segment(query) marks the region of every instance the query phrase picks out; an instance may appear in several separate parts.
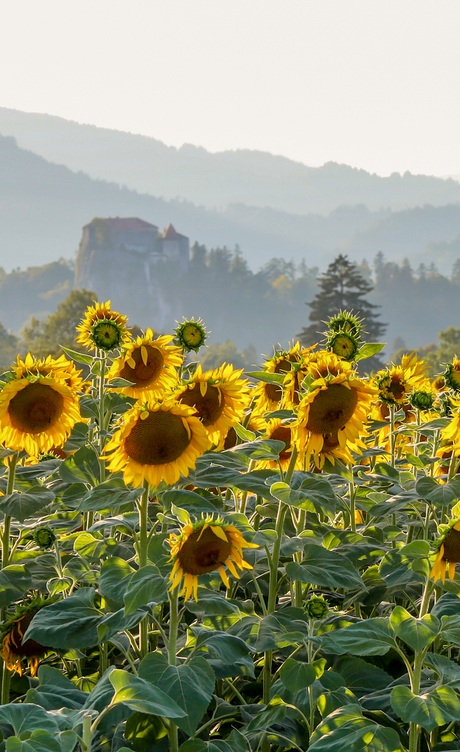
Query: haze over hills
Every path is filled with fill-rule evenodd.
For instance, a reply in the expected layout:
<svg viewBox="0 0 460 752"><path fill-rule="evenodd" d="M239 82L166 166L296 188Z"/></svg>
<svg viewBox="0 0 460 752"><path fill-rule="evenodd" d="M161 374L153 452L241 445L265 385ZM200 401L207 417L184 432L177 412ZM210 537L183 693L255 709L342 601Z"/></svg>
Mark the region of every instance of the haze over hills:
<svg viewBox="0 0 460 752"><path fill-rule="evenodd" d="M393 173L390 177L383 177L344 165L331 162L315 169L283 157L259 151L241 150L212 154L203 148L187 144L178 149L167 146L154 138L76 123L59 117L0 108L0 134L15 136L20 147L30 150L52 162L64 165L75 171L83 171L91 177L115 182L137 191L168 199L183 198L195 204L224 209L233 202L258 207L269 207L293 214L328 213L342 205L364 204L372 211L389 208L395 211L428 204L436 206L460 202L460 185L456 180L419 175Z"/></svg>

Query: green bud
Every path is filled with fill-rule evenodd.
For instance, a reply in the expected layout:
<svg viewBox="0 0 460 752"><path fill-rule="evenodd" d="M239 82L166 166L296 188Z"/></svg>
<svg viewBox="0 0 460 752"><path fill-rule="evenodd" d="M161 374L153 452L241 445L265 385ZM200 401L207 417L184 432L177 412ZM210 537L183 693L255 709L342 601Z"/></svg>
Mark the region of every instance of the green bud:
<svg viewBox="0 0 460 752"><path fill-rule="evenodd" d="M413 391L409 396L409 401L412 406L420 410L431 410L433 406L434 402L434 397L431 392L423 391Z"/></svg>
<svg viewBox="0 0 460 752"><path fill-rule="evenodd" d="M306 603L305 609L310 619L321 619L325 617L329 611L329 607L327 602L323 596L312 596Z"/></svg>
<svg viewBox="0 0 460 752"><path fill-rule="evenodd" d="M33 539L37 546L43 549L51 548L55 541L56 537L53 531L48 527L39 527L34 530L33 535Z"/></svg>

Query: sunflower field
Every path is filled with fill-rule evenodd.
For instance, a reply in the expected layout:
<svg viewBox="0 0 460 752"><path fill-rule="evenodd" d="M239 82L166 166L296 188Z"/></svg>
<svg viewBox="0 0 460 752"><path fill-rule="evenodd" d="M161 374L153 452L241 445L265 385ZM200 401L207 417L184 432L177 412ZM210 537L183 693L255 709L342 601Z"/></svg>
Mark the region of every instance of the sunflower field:
<svg viewBox="0 0 460 752"><path fill-rule="evenodd" d="M426 377L426 365L412 354L371 376L359 376L358 369L383 346L363 342L362 321L346 311L331 317L324 342L306 350L297 343L277 352L248 374L227 364L207 372L193 359L207 339L202 320L183 321L169 337L148 331L133 339L125 317L106 303L90 305L77 331L83 353L66 349L59 358L20 358L0 379L1 645L0 752L274 752L278 750L322 752L433 752L460 750L460 572L460 476L460 362L455 358L433 382Z"/></svg>

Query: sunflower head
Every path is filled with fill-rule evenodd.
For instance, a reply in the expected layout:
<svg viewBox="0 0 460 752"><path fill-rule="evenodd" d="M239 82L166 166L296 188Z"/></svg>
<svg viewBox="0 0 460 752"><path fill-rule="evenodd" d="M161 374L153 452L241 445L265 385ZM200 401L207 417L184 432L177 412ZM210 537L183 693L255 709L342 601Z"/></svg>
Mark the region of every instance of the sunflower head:
<svg viewBox="0 0 460 752"><path fill-rule="evenodd" d="M51 548L56 541L56 537L52 529L46 526L36 527L32 536L34 541L39 548L45 550Z"/></svg>
<svg viewBox="0 0 460 752"><path fill-rule="evenodd" d="M454 356L452 363L447 366L446 370L443 375L445 380L446 385L451 389L456 392L460 392L460 359L458 359Z"/></svg>
<svg viewBox="0 0 460 752"><path fill-rule="evenodd" d="M199 419L195 416L192 408L172 400L161 402L151 399L144 403L138 402L124 414L121 427L105 447L106 460L110 471L115 472L123 471L125 482L139 487L145 480L155 488L163 481L168 484L174 484L181 475L188 476L190 469L195 467L196 459L211 447L207 432Z"/></svg>
<svg viewBox="0 0 460 752"><path fill-rule="evenodd" d="M124 347L121 355L114 362L107 376L108 380L119 377L132 382L132 386L119 388L115 390L138 399L151 396L160 397L169 389L174 386L178 379L176 368L181 365L183 358L179 348L169 345L173 338L172 336L160 336L156 337L150 327L143 336L138 336L135 341L130 342Z"/></svg>
<svg viewBox="0 0 460 752"><path fill-rule="evenodd" d="M363 319L360 319L351 312L346 311L340 311L335 317L330 317L327 323L330 332L344 332L359 340L363 327Z"/></svg>
<svg viewBox="0 0 460 752"><path fill-rule="evenodd" d="M432 384L432 388L437 392L443 392L448 388L446 384L446 381L443 375L439 375L433 380Z"/></svg>
<svg viewBox="0 0 460 752"><path fill-rule="evenodd" d="M82 370L77 370L75 365L72 361L68 360L64 354L56 359L49 355L45 360L35 359L29 352L23 360L18 354L17 363L12 369L16 380L26 378L31 381L46 377L52 378L61 381L67 386L74 391L82 390L83 382L80 376Z"/></svg>
<svg viewBox="0 0 460 752"><path fill-rule="evenodd" d="M430 575L435 582L440 578L444 584L446 573L446 567L448 566L449 579L453 580L455 576L455 567L456 563L460 563L460 518L454 518L447 526L440 526L441 537L434 544L437 551L436 558L432 569Z"/></svg>
<svg viewBox="0 0 460 752"><path fill-rule="evenodd" d="M92 349L96 349L108 352L119 348L130 340L130 335L127 329L127 317L115 311L111 311L111 300L100 304L96 302L94 306L89 306L81 323L76 329L79 334L76 341Z"/></svg>
<svg viewBox="0 0 460 752"><path fill-rule="evenodd" d="M427 411L432 409L434 404L435 398L434 394L430 391L420 390L414 390L409 396L409 401L412 406L418 410Z"/></svg>
<svg viewBox="0 0 460 752"><path fill-rule="evenodd" d="M1 626L0 637L2 645L0 654L9 670L16 671L21 677L23 672L21 660L25 659L29 662L31 674L34 678L37 672L40 658L44 656L48 648L32 639L22 640L35 614L45 606L53 601L37 598L29 603L19 606L11 617Z"/></svg>
<svg viewBox="0 0 460 752"><path fill-rule="evenodd" d="M327 602L323 596L318 596L312 595L307 601L305 605L305 609L310 619L323 619L327 614L329 610L329 607Z"/></svg>
<svg viewBox="0 0 460 752"><path fill-rule="evenodd" d="M186 525L182 530L179 535L172 533L169 539L171 554L170 561L174 562L170 578L172 590L178 586L184 577L182 591L187 599L193 594L197 600L198 576L218 570L225 586L229 588L229 580L224 567L227 567L233 576L240 579L237 570L252 569L251 565L246 562L243 557L243 548L257 548L257 544L247 543L240 532L234 525L227 525L219 518L215 519L211 516L207 516L194 523Z"/></svg>
<svg viewBox="0 0 460 752"><path fill-rule="evenodd" d="M332 332L328 338L327 343L327 348L329 349L335 354L350 362L354 360L358 351L360 343L359 338L355 335L346 331L339 331L335 332Z"/></svg>
<svg viewBox="0 0 460 752"><path fill-rule="evenodd" d="M201 318L199 318L196 322L193 317L190 320L184 319L182 323L176 322L178 325L175 330L175 335L174 344L181 348L186 352L194 351L197 352L205 343L208 333Z"/></svg>
<svg viewBox="0 0 460 752"><path fill-rule="evenodd" d="M0 438L8 448L20 450L25 449L31 456L38 456L40 451L48 451L53 445L60 446L66 441L75 423L81 419L78 397L72 382L73 375L66 369L50 367L42 370L43 362L33 360L32 356L26 356L25 363L31 366L24 375L20 368L17 375L7 382L0 393Z"/></svg>

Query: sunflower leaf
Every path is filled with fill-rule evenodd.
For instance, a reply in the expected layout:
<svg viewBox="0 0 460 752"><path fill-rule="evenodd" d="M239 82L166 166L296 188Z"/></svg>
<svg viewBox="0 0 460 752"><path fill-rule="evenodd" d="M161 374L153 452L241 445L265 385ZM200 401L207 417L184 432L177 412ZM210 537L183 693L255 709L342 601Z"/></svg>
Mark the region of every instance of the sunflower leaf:
<svg viewBox="0 0 460 752"><path fill-rule="evenodd" d="M55 495L53 491L43 488L42 486L36 485L29 489L24 493L14 493L0 497L0 511L23 523L27 518L31 517L48 505L53 502Z"/></svg>
<svg viewBox="0 0 460 752"><path fill-rule="evenodd" d="M457 694L450 686L439 686L427 694L415 695L407 686L398 686L393 689L391 695L391 704L394 711L404 722L412 722L421 726L429 732L433 731L437 727L451 722L460 720L460 701Z"/></svg>
<svg viewBox="0 0 460 752"><path fill-rule="evenodd" d="M352 588L358 586L365 588L363 581L350 560L345 556L335 551L331 551L321 546L314 544L307 544L304 549L304 555L301 563L291 562L286 565L286 573L293 580L325 587Z"/></svg>
<svg viewBox="0 0 460 752"><path fill-rule="evenodd" d="M79 352L73 350L60 345L61 348L67 356L79 363L87 365L91 365L93 361L92 356Z"/></svg>
<svg viewBox="0 0 460 752"><path fill-rule="evenodd" d="M355 356L354 360L357 361L370 357L380 352L385 346L385 344L377 343L366 343L360 348Z"/></svg>
<svg viewBox="0 0 460 752"><path fill-rule="evenodd" d="M109 678L111 683L115 690L115 694L112 700L112 704L122 703L128 706L131 710L177 719L186 717L186 713L178 704L163 691L154 686L149 682L126 671L119 669L115 669L110 674Z"/></svg>

